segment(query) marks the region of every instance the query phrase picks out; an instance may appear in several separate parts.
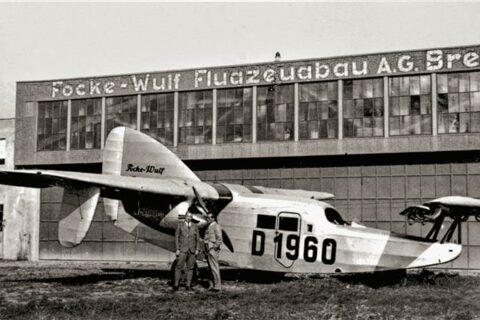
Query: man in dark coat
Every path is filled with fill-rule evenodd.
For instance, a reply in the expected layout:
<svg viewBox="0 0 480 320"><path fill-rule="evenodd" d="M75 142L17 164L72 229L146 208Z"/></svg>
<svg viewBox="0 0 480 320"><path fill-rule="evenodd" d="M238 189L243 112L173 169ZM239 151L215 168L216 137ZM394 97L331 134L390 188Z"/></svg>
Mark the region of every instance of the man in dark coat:
<svg viewBox="0 0 480 320"><path fill-rule="evenodd" d="M186 284L187 290L191 290L191 285L196 256L199 252L200 246L200 237L198 228L196 224L192 222L192 213L188 212L186 214L185 221L180 221L177 226L175 234L175 242L177 261L175 268L174 290L178 290L182 271L187 265L187 282Z"/></svg>

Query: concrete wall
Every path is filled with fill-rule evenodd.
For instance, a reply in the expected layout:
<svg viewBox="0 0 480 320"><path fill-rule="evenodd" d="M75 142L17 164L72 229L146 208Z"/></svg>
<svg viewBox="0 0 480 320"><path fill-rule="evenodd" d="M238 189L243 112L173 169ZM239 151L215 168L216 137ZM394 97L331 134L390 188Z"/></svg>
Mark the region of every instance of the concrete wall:
<svg viewBox="0 0 480 320"><path fill-rule="evenodd" d="M0 185L0 203L4 203L4 215L3 244L3 259L18 260L28 259L29 260L38 260L38 236L39 214L39 207L40 199L38 190L27 188L20 188ZM0 165L0 169L14 169L14 155L15 119L0 119L0 138L6 138L6 157L4 165Z"/></svg>

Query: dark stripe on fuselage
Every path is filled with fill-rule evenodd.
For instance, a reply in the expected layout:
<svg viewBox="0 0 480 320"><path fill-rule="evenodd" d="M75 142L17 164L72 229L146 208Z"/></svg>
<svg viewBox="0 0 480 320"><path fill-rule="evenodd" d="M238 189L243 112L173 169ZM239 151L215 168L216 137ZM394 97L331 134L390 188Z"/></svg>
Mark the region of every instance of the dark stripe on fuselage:
<svg viewBox="0 0 480 320"><path fill-rule="evenodd" d="M417 241L422 242L427 242L432 243L437 242L437 240L427 239L423 237L411 235L397 233L391 232L391 235L395 237L400 238Z"/></svg>
<svg viewBox="0 0 480 320"><path fill-rule="evenodd" d="M257 188L253 186L244 186L253 193L259 194L263 194L263 192Z"/></svg>
<svg viewBox="0 0 480 320"><path fill-rule="evenodd" d="M219 199L215 201L212 201L212 205L213 205L215 210L215 214L218 215L227 205L229 203L233 200L233 196L229 188L222 184L214 183L216 184L209 184L217 191L219 195Z"/></svg>

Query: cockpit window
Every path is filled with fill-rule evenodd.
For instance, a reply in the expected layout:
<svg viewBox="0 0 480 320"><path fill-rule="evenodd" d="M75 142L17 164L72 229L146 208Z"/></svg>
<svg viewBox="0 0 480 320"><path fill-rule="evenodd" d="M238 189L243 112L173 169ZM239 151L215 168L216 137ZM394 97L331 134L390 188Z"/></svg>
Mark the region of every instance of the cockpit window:
<svg viewBox="0 0 480 320"><path fill-rule="evenodd" d="M345 222L341 216L335 209L331 208L326 208L325 211L326 219L330 222L337 225L346 225L348 224L346 221Z"/></svg>
<svg viewBox="0 0 480 320"><path fill-rule="evenodd" d="M276 226L276 216L274 216L258 214L257 219L257 228L270 229L274 230Z"/></svg>
<svg viewBox="0 0 480 320"><path fill-rule="evenodd" d="M290 217L280 216L279 225L279 230L289 231L293 231L294 232L298 231L299 221L300 220L296 217Z"/></svg>

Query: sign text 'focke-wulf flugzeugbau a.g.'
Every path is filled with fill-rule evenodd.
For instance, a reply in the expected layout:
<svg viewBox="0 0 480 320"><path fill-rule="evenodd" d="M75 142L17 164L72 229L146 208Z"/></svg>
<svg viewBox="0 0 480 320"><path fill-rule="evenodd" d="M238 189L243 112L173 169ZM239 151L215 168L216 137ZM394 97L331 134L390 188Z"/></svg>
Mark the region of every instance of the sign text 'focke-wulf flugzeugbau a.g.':
<svg viewBox="0 0 480 320"><path fill-rule="evenodd" d="M146 73L105 77L49 81L51 97L57 99L153 92L161 92L198 89L262 85L297 82L339 79L350 77L363 77L460 70L479 67L480 63L480 46L449 49L437 49L418 51L343 57L297 61L274 62L261 64L225 67L203 68L171 72Z"/></svg>

